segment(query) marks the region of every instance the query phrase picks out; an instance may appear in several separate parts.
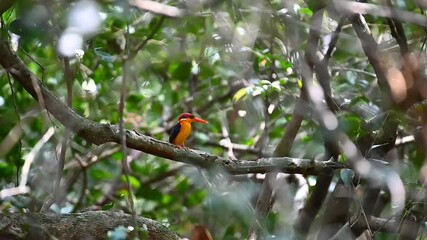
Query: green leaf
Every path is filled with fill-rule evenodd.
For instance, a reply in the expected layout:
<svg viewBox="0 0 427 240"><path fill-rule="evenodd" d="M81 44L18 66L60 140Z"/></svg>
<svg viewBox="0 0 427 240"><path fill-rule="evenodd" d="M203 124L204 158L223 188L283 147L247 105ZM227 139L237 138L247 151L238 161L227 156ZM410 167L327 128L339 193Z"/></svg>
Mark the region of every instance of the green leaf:
<svg viewBox="0 0 427 240"><path fill-rule="evenodd" d="M121 161L123 159L123 155L122 152L118 151L119 152L114 152L116 153L112 154L112 158L117 161Z"/></svg>
<svg viewBox="0 0 427 240"><path fill-rule="evenodd" d="M351 114L347 114L339 118L340 126L346 134L350 137L354 138L358 136L362 133L361 124L361 120L358 116Z"/></svg>
<svg viewBox="0 0 427 240"><path fill-rule="evenodd" d="M283 70L287 70L288 68L292 68L293 66L294 65L290 62L286 61L281 61L279 60L280 65Z"/></svg>
<svg viewBox="0 0 427 240"><path fill-rule="evenodd" d="M187 206L192 207L196 205L198 205L204 200L207 195L207 194L206 190L202 189L198 190L196 190L196 191L190 194L187 200Z"/></svg>
<svg viewBox="0 0 427 240"><path fill-rule="evenodd" d="M182 62L178 64L174 64L170 66L169 71L170 72L173 79L175 79L183 81L188 81L191 75L192 63L188 61L184 62Z"/></svg>
<svg viewBox="0 0 427 240"><path fill-rule="evenodd" d="M174 198L170 195L169 194L165 194L162 199L161 202L164 205L169 205L173 203L174 202Z"/></svg>
<svg viewBox="0 0 427 240"><path fill-rule="evenodd" d="M112 179L112 173L109 172L109 171L98 169L91 169L90 171L90 175L93 179L98 180L107 180Z"/></svg>
<svg viewBox="0 0 427 240"><path fill-rule="evenodd" d="M180 192L180 193L184 193L189 189L190 185L189 180L186 178L183 179L175 186L176 190Z"/></svg>
<svg viewBox="0 0 427 240"><path fill-rule="evenodd" d="M358 96L356 97L351 99L350 106L354 107L360 104L369 104L370 102L370 101L367 97L363 96Z"/></svg>
<svg viewBox="0 0 427 240"><path fill-rule="evenodd" d="M241 99L247 95L247 90L246 88L242 88L240 89L234 94L233 99L234 102L238 102Z"/></svg>
<svg viewBox="0 0 427 240"><path fill-rule="evenodd" d="M14 171L13 165L10 165L5 162L4 163L1 159L0 162L0 176L5 177L12 176L12 175Z"/></svg>
<svg viewBox="0 0 427 240"><path fill-rule="evenodd" d="M161 191L158 189L153 188L149 186L140 185L142 186L138 189L137 194L145 198L150 200L157 201L161 200L163 195Z"/></svg>
<svg viewBox="0 0 427 240"><path fill-rule="evenodd" d="M270 86L268 85L271 85L271 82L267 80L260 80L259 85L261 86L266 85Z"/></svg>
<svg viewBox="0 0 427 240"><path fill-rule="evenodd" d="M302 15L304 15L310 17L313 15L313 11L309 8L301 8L297 11Z"/></svg>
<svg viewBox="0 0 427 240"><path fill-rule="evenodd" d="M279 92L281 91L281 85L280 81L275 81L271 83L271 89L272 89Z"/></svg>
<svg viewBox="0 0 427 240"><path fill-rule="evenodd" d="M115 203L114 202L110 202L102 206L102 210L107 211L105 210L109 210L115 207Z"/></svg>
<svg viewBox="0 0 427 240"><path fill-rule="evenodd" d="M141 185L138 179L133 176L130 176L129 174L128 179L129 177L129 181L131 185L134 189L136 189L140 188ZM127 179L126 176L123 175L122 177L122 181L125 183L127 183Z"/></svg>

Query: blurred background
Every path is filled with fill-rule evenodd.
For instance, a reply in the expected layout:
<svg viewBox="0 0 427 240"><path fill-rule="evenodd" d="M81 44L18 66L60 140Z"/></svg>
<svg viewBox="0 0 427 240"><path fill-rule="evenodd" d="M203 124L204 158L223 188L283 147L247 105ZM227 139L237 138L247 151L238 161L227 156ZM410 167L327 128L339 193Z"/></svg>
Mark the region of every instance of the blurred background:
<svg viewBox="0 0 427 240"><path fill-rule="evenodd" d="M1 0L1 40L8 44L45 86L79 114L96 122L120 124L119 101L124 96L124 127L166 142L180 113L190 112L208 121L207 125L193 124L193 133L186 144L190 148L227 158L248 161L275 155L275 149L284 135L294 112L304 117L288 157L322 160L330 157L325 141L344 146L334 160L350 164L352 169L338 170L331 174L316 211L311 212L314 223L306 222L307 232L298 227L299 214L310 196L316 193L318 176L280 173L271 187L274 191L269 212L260 224L261 234L265 239L328 239L347 223L355 227L345 236L356 237L368 231L366 239L422 239L426 236L425 213L425 135L424 122L426 27L427 20L424 16L425 1L369 1L371 5L352 5L348 2L257 0L241 1L199 0L179 1L125 1ZM125 158L130 167L129 179L136 214L156 220L182 235L189 236L194 225L204 225L215 239L247 239L264 174L231 175L220 168L204 170L130 149L123 152L120 145L109 143L96 146L73 134L66 145L62 144L67 135L63 125L45 110L2 68L0 72L0 157L0 190L18 186L24 163L30 156L33 160L28 176L29 192L0 199L0 211L40 211L54 190L60 156L65 145L64 165L59 191L49 210L59 213L73 213L98 209L131 213L128 202L129 193L121 161ZM329 75L327 92L318 74L307 83L303 70L310 52L326 62L324 69ZM361 16L373 42L363 39L357 29L354 16ZM310 50L309 30L313 25L318 37L314 51ZM350 153L353 148L370 164L361 167ZM403 230L407 220L415 225L408 236ZM310 92L301 105L297 105L303 88ZM338 122L333 133L326 129L329 120ZM322 107L331 110L331 118L324 118ZM367 43L375 47L367 51ZM322 69L320 64L310 70ZM54 132L44 139L49 130ZM321 229L331 229L327 234Z"/></svg>

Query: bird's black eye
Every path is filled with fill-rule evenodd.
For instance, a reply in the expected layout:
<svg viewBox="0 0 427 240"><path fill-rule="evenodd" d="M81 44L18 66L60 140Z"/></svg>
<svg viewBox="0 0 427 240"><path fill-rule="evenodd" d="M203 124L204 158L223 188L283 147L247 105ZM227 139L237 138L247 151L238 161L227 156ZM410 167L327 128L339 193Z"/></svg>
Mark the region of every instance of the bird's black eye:
<svg viewBox="0 0 427 240"><path fill-rule="evenodd" d="M196 117L194 115L190 115L190 118L193 119Z"/></svg>

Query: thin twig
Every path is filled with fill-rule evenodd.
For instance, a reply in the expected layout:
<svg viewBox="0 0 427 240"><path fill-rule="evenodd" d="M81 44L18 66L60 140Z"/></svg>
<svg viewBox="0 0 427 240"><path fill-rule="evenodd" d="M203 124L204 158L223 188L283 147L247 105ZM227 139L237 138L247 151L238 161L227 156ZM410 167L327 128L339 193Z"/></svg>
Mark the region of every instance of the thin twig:
<svg viewBox="0 0 427 240"><path fill-rule="evenodd" d="M65 158L66 152L71 135L71 129L65 128L62 142L60 155L58 161L57 173L52 194L48 200L44 203L40 211L43 212L48 210L58 199L61 194L61 182L63 174L65 162ZM69 61L68 57L63 59L64 73L64 79L66 83L67 91L67 106L71 108L72 106L73 93L72 90L72 73L70 67Z"/></svg>
<svg viewBox="0 0 427 240"><path fill-rule="evenodd" d="M36 156L40 151L44 144L53 136L54 132L55 132L53 127L50 127L42 137L36 144L27 156L24 163L21 174L20 183L18 187L12 188L4 189L0 191L0 199L3 199L17 194L21 194L29 192L30 189L27 185L28 178L31 165L34 160Z"/></svg>
<svg viewBox="0 0 427 240"><path fill-rule="evenodd" d="M408 53L409 49L406 36L402 25L400 21L393 19L394 18L386 17L387 21L391 31L392 36L397 40L395 41L399 44L401 54L404 55ZM397 15L396 10L393 6L391 0L383 0L384 4L388 5L391 9L389 10L394 14L392 15Z"/></svg>
<svg viewBox="0 0 427 240"><path fill-rule="evenodd" d="M83 176L83 182L78 200L74 206L72 211L70 212L76 212L79 208L81 204L83 201L87 187L87 165L85 161L82 160L80 156L76 155L75 158L76 160L79 164L80 165Z"/></svg>
<svg viewBox="0 0 427 240"><path fill-rule="evenodd" d="M16 129L21 133L22 134L17 134L16 136L22 136L23 130L21 123L21 118L20 114L18 110L16 99L16 95L14 89L14 88L11 77L9 73L7 73L8 82L11 90L11 93L14 105L14 109L18 118L18 124ZM19 146L18 155L16 159L21 159L21 149L22 145L21 138L19 137L18 144ZM16 166L16 185L20 184L19 183L18 178L19 174L20 164L17 163ZM5 151L7 152L3 154L5 154L9 151ZM3 21L3 18L0 19ZM2 149L1 147L0 145L0 149ZM0 152L0 156L2 155Z"/></svg>
<svg viewBox="0 0 427 240"><path fill-rule="evenodd" d="M132 50L131 56L128 58L132 58L134 57L138 54L140 50L144 48L150 39L152 39L159 30L161 27L165 19L165 16L161 16L159 20L155 26L153 28L149 35L145 38L143 42L138 45L134 50Z"/></svg>
<svg viewBox="0 0 427 240"><path fill-rule="evenodd" d="M119 122L119 127L120 141L122 148L122 167L123 175L125 176L128 193L129 193L128 200L132 215L132 220L134 231L131 232L132 238L136 238L138 235L138 225L136 219L136 214L134 206L133 195L133 190L131 185L129 176L130 172L129 166L127 160L128 156L127 152L126 139L126 133L124 127L124 112L125 104L126 86L128 75L130 70L129 65L129 56L130 52L129 37L129 24L126 25L125 42L125 54L123 58L122 72L122 82L120 94L120 100L118 112Z"/></svg>
<svg viewBox="0 0 427 240"><path fill-rule="evenodd" d="M68 145L68 141L71 133L69 129L65 129L65 131L61 147L60 155L58 161L57 174L55 179L53 191L51 195L48 200L44 203L40 210L40 212L44 212L48 210L57 200L58 198L61 194L61 182L62 178L65 159L66 150Z"/></svg>
<svg viewBox="0 0 427 240"><path fill-rule="evenodd" d="M237 159L234 154L233 148L229 134L229 128L228 121L226 117L226 113L223 111L222 111L219 113L220 117L221 127L223 138L222 142L223 141L225 141L227 148L227 155L229 159L233 160L237 160Z"/></svg>
<svg viewBox="0 0 427 240"><path fill-rule="evenodd" d="M140 182L142 186L147 186L166 179L169 177L174 176L178 173L189 167L186 165L181 165L171 169L166 172L153 176L149 179Z"/></svg>
<svg viewBox="0 0 427 240"><path fill-rule="evenodd" d="M338 41L341 30L344 24L344 22L346 18L342 17L340 17L337 27L331 35L331 40L330 40L327 52L325 53L324 60L328 62L332 55L332 53L335 48Z"/></svg>

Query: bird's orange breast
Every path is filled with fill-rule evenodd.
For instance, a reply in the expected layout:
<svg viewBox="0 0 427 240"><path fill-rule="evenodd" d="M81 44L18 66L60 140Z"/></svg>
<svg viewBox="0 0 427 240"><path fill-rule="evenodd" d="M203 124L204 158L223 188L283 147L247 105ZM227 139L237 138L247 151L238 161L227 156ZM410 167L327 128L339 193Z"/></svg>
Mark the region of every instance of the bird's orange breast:
<svg viewBox="0 0 427 240"><path fill-rule="evenodd" d="M186 121L181 121L180 123L181 127L179 132L176 137L173 141L174 144L180 145L184 144L185 140L188 138L191 133L192 128L191 127L191 123L190 123Z"/></svg>

